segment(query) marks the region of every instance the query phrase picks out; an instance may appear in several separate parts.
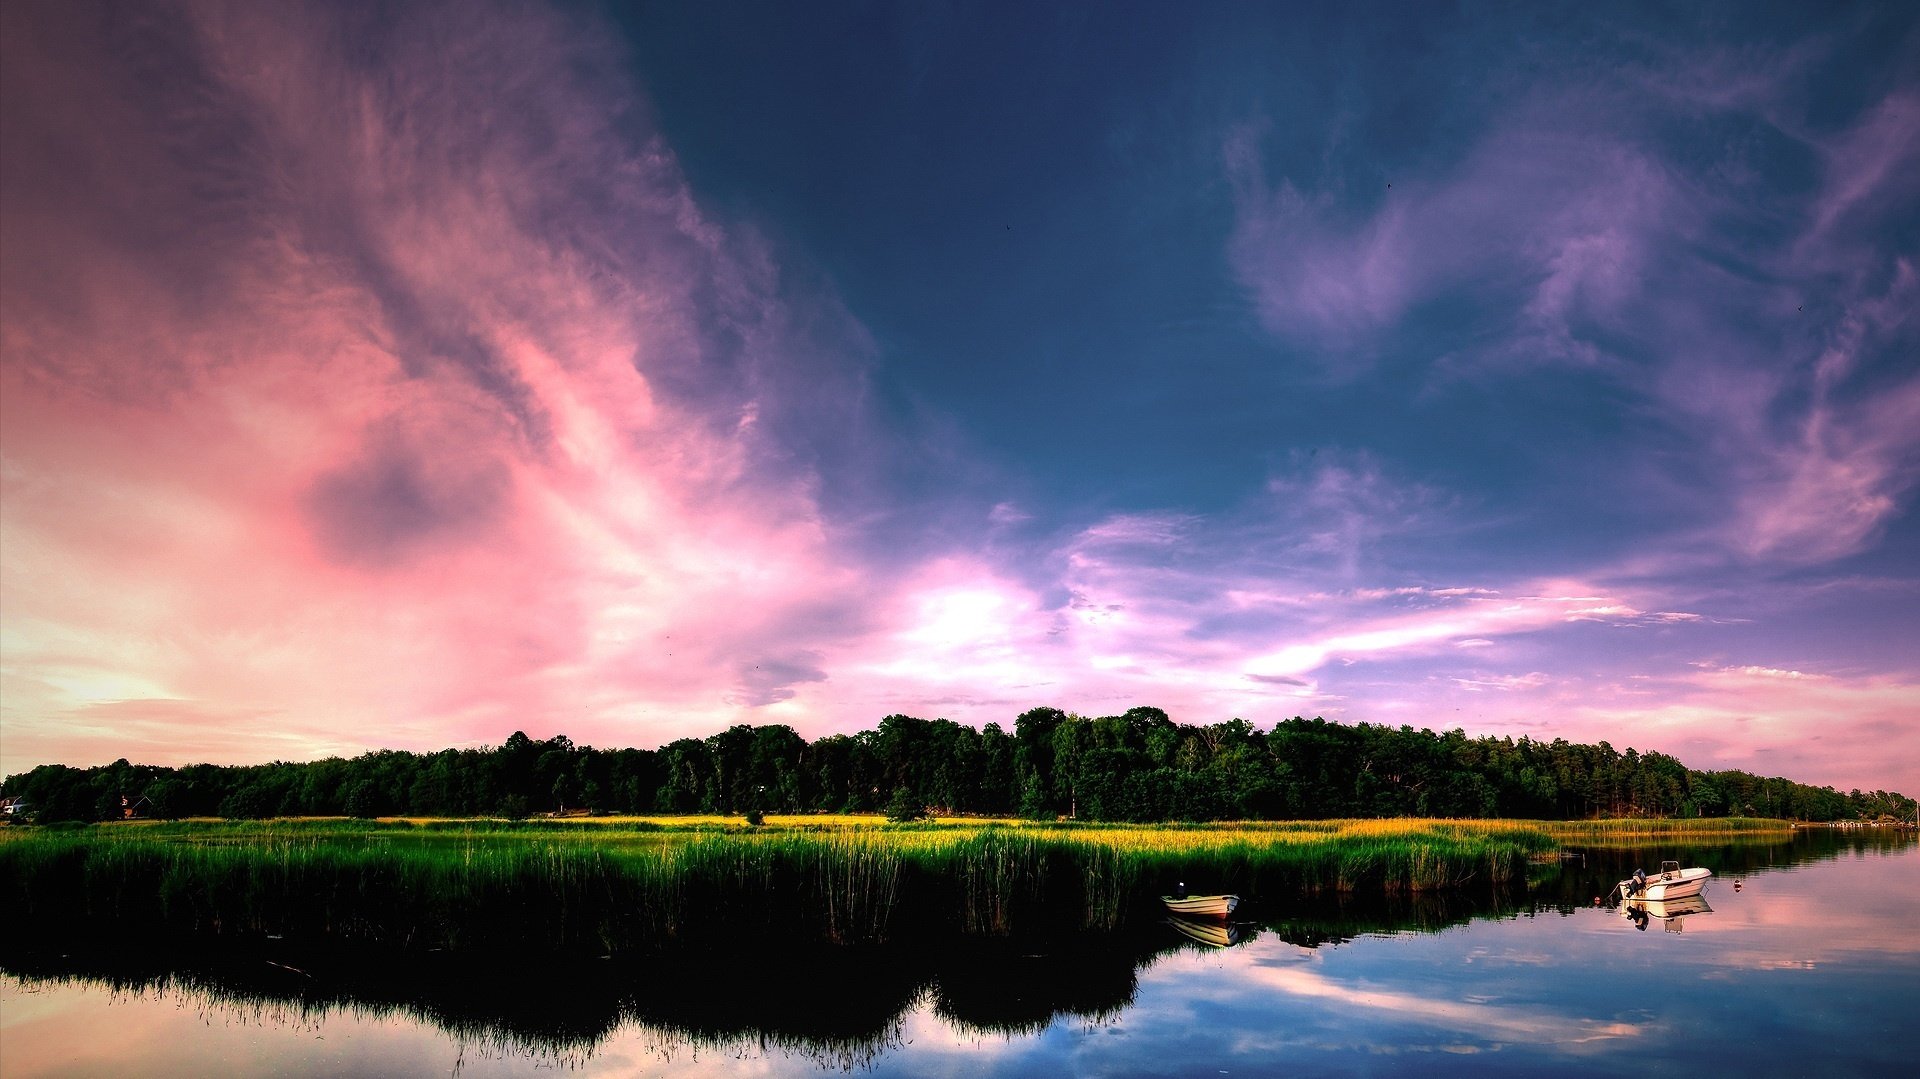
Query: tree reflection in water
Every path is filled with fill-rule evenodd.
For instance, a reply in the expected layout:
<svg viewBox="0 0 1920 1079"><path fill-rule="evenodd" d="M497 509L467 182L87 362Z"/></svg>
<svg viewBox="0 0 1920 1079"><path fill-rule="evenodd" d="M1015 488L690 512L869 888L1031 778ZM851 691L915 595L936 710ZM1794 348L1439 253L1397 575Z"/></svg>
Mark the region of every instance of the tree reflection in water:
<svg viewBox="0 0 1920 1079"><path fill-rule="evenodd" d="M743 939L717 941L685 955L556 962L527 957L375 952L268 940L171 950L109 941L84 950L68 942L35 942L15 925L0 948L0 969L21 980L23 989L80 983L177 1000L227 1022L309 1030L338 1012L432 1024L470 1052L568 1065L582 1064L617 1030L631 1027L658 1057L783 1054L840 1070L859 1069L901 1046L906 1017L923 1004L961 1037L1031 1035L1066 1017L1104 1023L1132 1005L1142 971L1167 956L1272 936L1297 947L1320 948L1378 933L1434 933L1480 918L1569 911L1627 868L1667 852L1623 846L1592 851L1563 867L1543 867L1522 895L1463 891L1397 896L1346 894L1265 907L1253 896L1228 932L1183 934L1170 924L1148 924L1126 933L1044 939L951 941L885 948L773 947ZM1817 832L1782 841L1689 846L1690 857L1724 877L1747 877L1844 854L1911 847L1912 833Z"/></svg>
<svg viewBox="0 0 1920 1079"><path fill-rule="evenodd" d="M956 1034L969 1037L1026 1035L1067 1017L1101 1023L1132 1004L1140 971L1169 954L1212 947L1164 924L1128 933L968 943L948 948L754 948L732 941L695 954L628 960L541 962L523 957L494 962L442 953L397 955L366 950L303 950L279 941L187 953L125 946L58 953L8 947L0 967L28 985L92 980L121 992L178 997L241 1022L306 1026L341 1010L381 1019L399 1014L439 1027L467 1047L564 1063L581 1061L618 1028L633 1024L660 1054L777 1050L835 1068L855 1068L899 1045L903 1018L924 1000ZM1511 908L1488 897L1451 896L1358 902L1347 896L1269 920L1234 925L1235 944L1268 932L1305 947L1342 942L1364 933L1438 929Z"/></svg>

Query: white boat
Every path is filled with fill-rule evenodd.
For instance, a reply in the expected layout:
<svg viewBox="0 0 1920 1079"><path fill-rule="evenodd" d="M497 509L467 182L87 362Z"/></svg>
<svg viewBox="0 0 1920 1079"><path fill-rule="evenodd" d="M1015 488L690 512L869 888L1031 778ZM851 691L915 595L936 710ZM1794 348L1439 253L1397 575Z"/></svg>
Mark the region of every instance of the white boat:
<svg viewBox="0 0 1920 1079"><path fill-rule="evenodd" d="M1623 914L1639 928L1644 929L1652 920L1659 920L1666 932L1682 932L1683 920L1687 916L1714 912L1703 896L1697 894L1676 899L1664 900L1630 900L1623 905Z"/></svg>
<svg viewBox="0 0 1920 1079"><path fill-rule="evenodd" d="M1677 861L1662 861L1660 873L1649 876L1640 874L1622 881L1617 887L1624 900L1664 901L1698 895L1707 879L1713 876L1712 870L1698 867L1682 869Z"/></svg>
<svg viewBox="0 0 1920 1079"><path fill-rule="evenodd" d="M1170 913L1187 917L1209 917L1224 918L1231 914L1239 904L1240 898L1235 895L1205 895L1180 897L1162 896L1162 900Z"/></svg>
<svg viewBox="0 0 1920 1079"><path fill-rule="evenodd" d="M1172 916L1167 919L1167 923L1183 936L1208 947L1225 948L1240 943L1243 938L1242 927L1211 918L1201 919L1188 916Z"/></svg>

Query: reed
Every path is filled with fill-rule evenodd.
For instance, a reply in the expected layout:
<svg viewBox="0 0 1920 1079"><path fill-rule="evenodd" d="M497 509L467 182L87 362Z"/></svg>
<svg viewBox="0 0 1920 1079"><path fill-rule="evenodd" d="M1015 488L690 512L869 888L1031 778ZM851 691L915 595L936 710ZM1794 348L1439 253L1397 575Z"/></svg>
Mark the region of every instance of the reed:
<svg viewBox="0 0 1920 1079"><path fill-rule="evenodd" d="M1652 818L1541 822L1536 826L1553 836L1572 839L1627 837L1704 837L1764 834L1791 834L1797 826L1791 821L1768 818L1729 817L1725 818Z"/></svg>
<svg viewBox="0 0 1920 1079"><path fill-rule="evenodd" d="M1511 884L1530 856L1559 844L1537 826L1414 820L1244 824L1184 828L985 824L914 826L855 825L737 828L721 823L409 822L297 820L254 824L200 823L23 830L0 841L0 895L20 918L49 932L282 937L343 940L406 948L521 949L599 954L783 940L858 945L898 940L1114 931L1160 914L1156 897L1178 880L1197 892L1230 891L1266 900L1341 891L1405 894L1460 886Z"/></svg>

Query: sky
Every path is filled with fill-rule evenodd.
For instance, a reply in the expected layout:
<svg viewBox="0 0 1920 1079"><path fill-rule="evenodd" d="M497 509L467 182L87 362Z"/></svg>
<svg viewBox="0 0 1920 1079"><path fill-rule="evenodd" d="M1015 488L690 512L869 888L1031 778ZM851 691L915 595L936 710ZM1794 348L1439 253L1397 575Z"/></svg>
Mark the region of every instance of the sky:
<svg viewBox="0 0 1920 1079"><path fill-rule="evenodd" d="M0 773L52 762L236 763L501 743L510 732L644 748L742 723L790 725L807 737L869 728L891 712L984 725L1044 704L1094 716L1152 704L1189 723L1310 717L1627 746L1829 786L1920 790L1920 12L1912 4L1569 5L918 3L22 3L0 11Z"/></svg>

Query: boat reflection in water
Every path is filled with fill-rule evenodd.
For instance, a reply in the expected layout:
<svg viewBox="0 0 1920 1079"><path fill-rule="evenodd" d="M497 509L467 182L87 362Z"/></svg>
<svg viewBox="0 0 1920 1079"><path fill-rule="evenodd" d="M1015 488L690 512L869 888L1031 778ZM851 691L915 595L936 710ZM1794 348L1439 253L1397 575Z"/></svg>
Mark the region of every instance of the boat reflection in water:
<svg viewBox="0 0 1920 1079"><path fill-rule="evenodd" d="M0 1074L28 1079L84 1074L517 1075L544 1070L704 1079L748 1070L771 1079L811 1079L834 1073L971 1075L979 1079L1047 1079L1062 1074L1138 1074L1143 1060L1177 1061L1183 1074L1615 1075L1711 1054L1710 1074L1905 1075L1920 1056L1920 1029L1905 1021L1920 987L1920 952L1909 930L1920 865L1914 837L1825 831L1757 847L1683 848L1682 857L1748 884L1686 941L1629 935L1658 919L1668 932L1710 909L1699 896L1596 909L1592 901L1655 851L1594 849L1582 862L1529 872L1524 894L1462 888L1413 895L1355 891L1301 897L1273 887L1244 897L1235 919L1172 919L1153 895L1117 930L917 939L857 947L776 940L765 931L702 937L664 955L532 956L488 946L449 952L259 937L165 941L0 931ZM1849 1001L1847 1008L1795 1006L1820 998ZM1808 916L1822 917L1822 933L1805 933Z"/></svg>
<svg viewBox="0 0 1920 1079"><path fill-rule="evenodd" d="M1688 915L1713 913L1704 896L1697 894L1676 899L1666 900L1630 900L1623 904L1623 914L1643 932L1652 921L1659 920L1665 931L1677 933L1683 931L1683 919Z"/></svg>
<svg viewBox="0 0 1920 1079"><path fill-rule="evenodd" d="M1678 861L1665 859L1658 874L1650 878L1637 868L1632 877L1621 881L1616 887L1623 899L1654 901L1674 900L1700 894L1708 879L1714 875L1710 869L1699 867L1682 869Z"/></svg>
<svg viewBox="0 0 1920 1079"><path fill-rule="evenodd" d="M1167 924L1183 937L1200 945L1213 948L1227 948L1254 938L1258 933L1243 924L1229 923L1216 920L1172 916L1167 919Z"/></svg>

